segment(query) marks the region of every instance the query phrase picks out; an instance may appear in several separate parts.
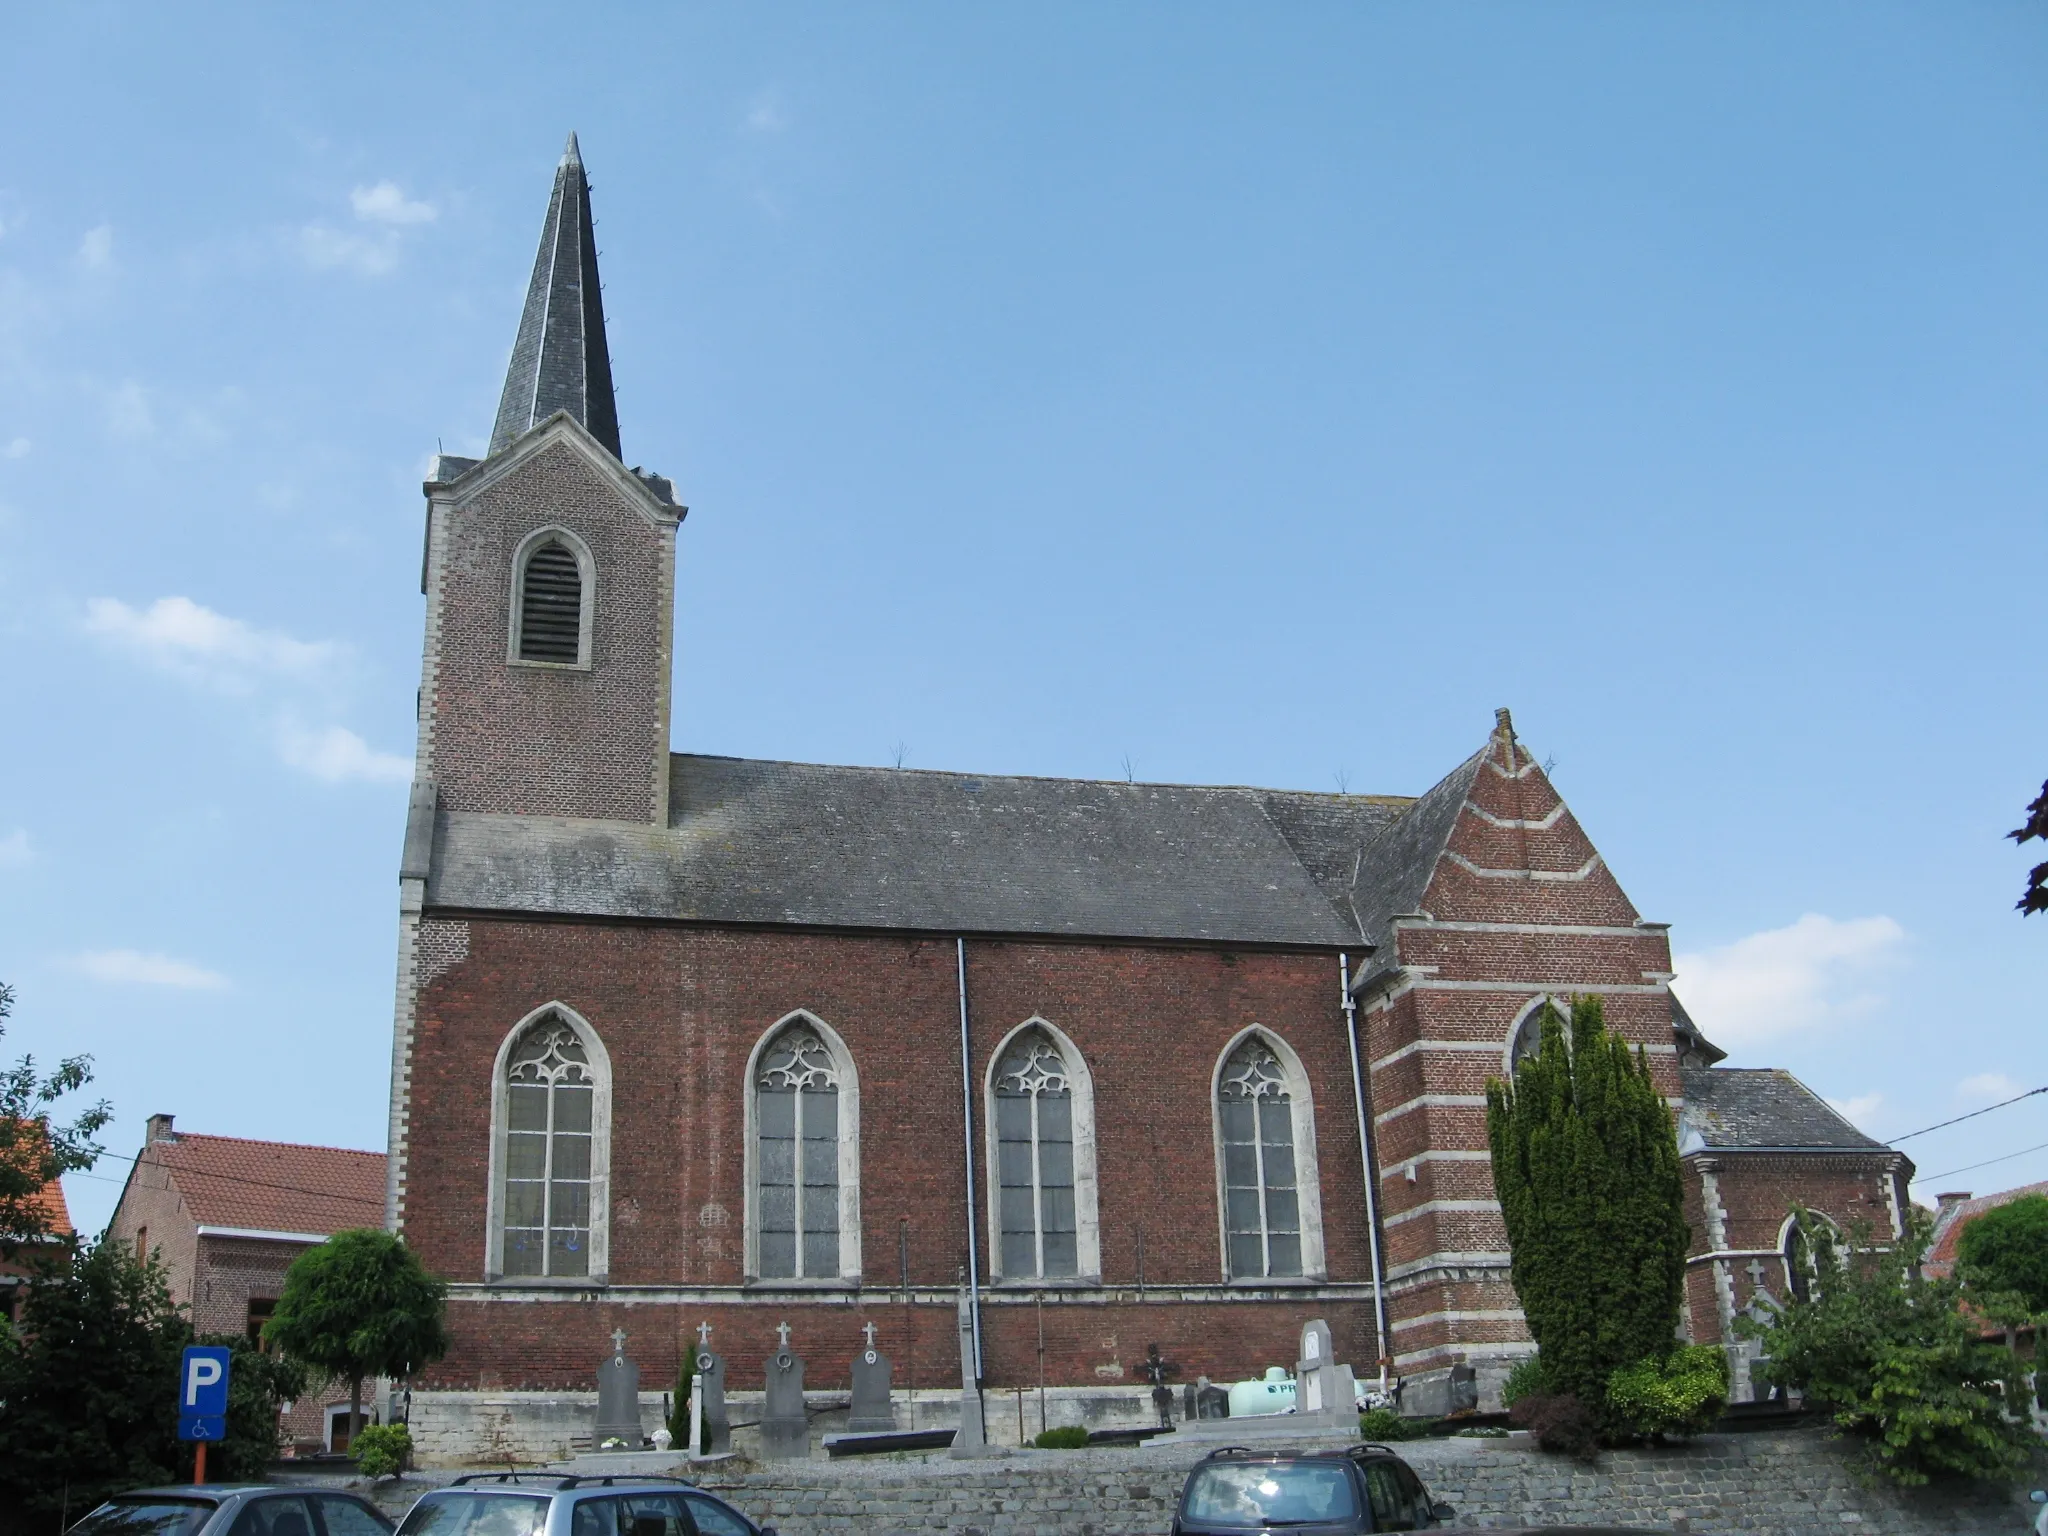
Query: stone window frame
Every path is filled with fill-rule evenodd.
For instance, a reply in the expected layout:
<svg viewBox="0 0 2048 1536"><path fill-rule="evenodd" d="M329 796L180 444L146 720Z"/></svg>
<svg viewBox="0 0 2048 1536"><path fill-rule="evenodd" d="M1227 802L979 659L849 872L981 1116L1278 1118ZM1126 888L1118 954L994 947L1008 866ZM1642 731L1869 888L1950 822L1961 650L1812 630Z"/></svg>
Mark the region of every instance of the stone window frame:
<svg viewBox="0 0 2048 1536"><path fill-rule="evenodd" d="M1278 1032L1255 1022L1232 1035L1214 1059L1209 1079L1208 1098L1211 1111L1220 1266L1223 1283L1245 1287L1269 1287L1323 1283L1327 1272L1313 1097L1308 1075L1299 1055ZM1245 1041L1256 1036L1270 1049L1285 1071L1289 1099L1295 1111L1291 1116L1303 1272L1298 1276L1233 1276L1230 1265L1226 1173L1220 1092L1224 1067Z"/></svg>
<svg viewBox="0 0 2048 1536"><path fill-rule="evenodd" d="M485 1283L529 1287L584 1289L608 1284L609 1194L613 1075L609 1055L594 1027L576 1010L558 999L529 1011L503 1038L492 1068L491 1130L488 1165ZM512 1052L527 1030L551 1013L575 1032L585 1051L593 1081L589 1246L589 1273L584 1276L505 1276L503 1262L504 1228L504 1184L509 1092L508 1070Z"/></svg>
<svg viewBox="0 0 2048 1536"><path fill-rule="evenodd" d="M988 1245L988 1273L991 1284L1039 1289L1100 1286L1101 1280L1099 1205L1099 1168L1096 1145L1096 1118L1092 1077L1086 1061L1071 1037L1045 1017L1035 1014L1006 1033L990 1055L985 1071L982 1097ZM1014 1041L1035 1028L1049 1037L1066 1066L1070 1086L1073 1146L1076 1237L1076 1275L1055 1277L1009 1276L1002 1271L998 1134L996 1122L996 1070Z"/></svg>
<svg viewBox="0 0 2048 1536"><path fill-rule="evenodd" d="M1545 992L1532 997L1516 1013L1506 1033L1502 1057L1502 1075L1504 1080L1512 1084L1518 1063L1516 1055L1519 1038L1531 1019L1540 1013L1546 1003L1555 1008L1566 1020L1567 1041L1569 1038L1570 999L1551 992Z"/></svg>
<svg viewBox="0 0 2048 1536"><path fill-rule="evenodd" d="M597 599L596 561L585 539L561 524L548 524L530 531L516 547L511 566L508 610L507 663L515 667L560 671L591 671ZM559 542L576 558L581 586L579 624L578 659L574 662L557 662L524 658L520 654L520 639L525 599L525 579L530 558L544 543Z"/></svg>
<svg viewBox="0 0 2048 1536"><path fill-rule="evenodd" d="M759 1036L747 1059L743 1081L743 1172L744 1188L743 1285L774 1288L823 1289L859 1288L862 1277L860 1210L860 1087L854 1059L842 1036L825 1019L801 1007L780 1017ZM759 1272L759 1127L757 1078L763 1055L783 1031L799 1024L811 1027L826 1045L838 1077L838 1144L840 1261L838 1276L831 1278L762 1277Z"/></svg>
<svg viewBox="0 0 2048 1536"><path fill-rule="evenodd" d="M1787 1300L1801 1299L1801 1292L1810 1297L1818 1292L1818 1259L1814 1252L1812 1236L1799 1222L1796 1213L1788 1212L1779 1228L1776 1244L1777 1255L1785 1276ZM1807 1272L1801 1283L1795 1286L1790 1245L1795 1229L1799 1231L1806 1246ZM1809 1214L1826 1224L1833 1240L1839 1247L1844 1241L1841 1229L1825 1212L1809 1208Z"/></svg>

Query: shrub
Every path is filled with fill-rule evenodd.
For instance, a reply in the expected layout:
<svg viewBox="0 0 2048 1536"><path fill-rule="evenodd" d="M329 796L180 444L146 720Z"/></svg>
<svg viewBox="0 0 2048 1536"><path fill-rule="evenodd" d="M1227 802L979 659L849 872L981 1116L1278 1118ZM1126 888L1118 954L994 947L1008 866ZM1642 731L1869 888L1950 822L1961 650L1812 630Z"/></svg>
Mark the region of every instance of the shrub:
<svg viewBox="0 0 2048 1536"><path fill-rule="evenodd" d="M1043 1449L1078 1449L1087 1447L1089 1436L1087 1429L1081 1426L1061 1426L1042 1431L1034 1439L1034 1446Z"/></svg>
<svg viewBox="0 0 2048 1536"><path fill-rule="evenodd" d="M680 1352L677 1381L667 1424L673 1449L689 1450L691 1402L699 1346L695 1340L686 1340ZM696 1450L701 1452L706 1447L700 1446Z"/></svg>
<svg viewBox="0 0 2048 1536"><path fill-rule="evenodd" d="M1430 1433L1430 1425L1424 1421L1408 1419L1389 1408L1376 1408L1360 1414L1360 1431L1364 1438L1371 1441L1390 1442L1422 1438Z"/></svg>
<svg viewBox="0 0 2048 1536"><path fill-rule="evenodd" d="M1549 1390L1539 1354L1533 1353L1518 1361L1511 1369L1502 1388L1503 1406L1510 1409L1523 1397Z"/></svg>
<svg viewBox="0 0 2048 1536"><path fill-rule="evenodd" d="M1609 1420L1627 1425L1640 1436L1695 1435L1709 1428L1725 1409L1728 1391L1727 1365L1721 1350L1709 1344L1677 1347L1664 1359L1649 1358L1617 1370L1608 1380Z"/></svg>
<svg viewBox="0 0 2048 1536"><path fill-rule="evenodd" d="M1589 1461L1593 1459L1600 1443L1601 1424L1598 1416L1572 1393L1530 1393L1520 1399L1510 1413L1511 1423L1530 1431L1541 1449Z"/></svg>
<svg viewBox="0 0 2048 1536"><path fill-rule="evenodd" d="M1957 1245L1957 1272L1972 1296L2011 1295L2028 1312L2048 1311L2048 1195L2025 1195L1979 1215L1963 1226Z"/></svg>
<svg viewBox="0 0 2048 1536"><path fill-rule="evenodd" d="M373 1479L400 1475L409 1467L413 1448L408 1427L402 1423L364 1427L351 1442L350 1448L359 1469L366 1476Z"/></svg>

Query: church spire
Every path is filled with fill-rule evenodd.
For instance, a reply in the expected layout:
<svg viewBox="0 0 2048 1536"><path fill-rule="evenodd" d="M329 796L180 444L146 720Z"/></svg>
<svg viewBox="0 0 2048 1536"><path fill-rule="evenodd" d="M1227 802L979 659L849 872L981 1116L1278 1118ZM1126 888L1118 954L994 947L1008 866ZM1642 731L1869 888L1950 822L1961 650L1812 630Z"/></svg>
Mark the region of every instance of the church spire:
<svg viewBox="0 0 2048 1536"><path fill-rule="evenodd" d="M575 135L571 132L558 169L490 447L494 455L556 411L567 410L616 456L621 450L596 258L588 184Z"/></svg>

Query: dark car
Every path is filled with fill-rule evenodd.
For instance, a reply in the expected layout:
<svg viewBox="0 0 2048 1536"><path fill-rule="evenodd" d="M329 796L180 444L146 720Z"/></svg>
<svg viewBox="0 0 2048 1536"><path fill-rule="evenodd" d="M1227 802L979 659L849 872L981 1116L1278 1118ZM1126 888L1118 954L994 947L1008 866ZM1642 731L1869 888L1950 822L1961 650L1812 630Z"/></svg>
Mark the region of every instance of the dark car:
<svg viewBox="0 0 2048 1536"><path fill-rule="evenodd" d="M400 1528L402 1536L777 1536L773 1526L761 1527L725 1501L679 1479L619 1474L502 1473L465 1475L450 1486L424 1494L407 1514Z"/></svg>
<svg viewBox="0 0 2048 1536"><path fill-rule="evenodd" d="M67 1536L392 1536L393 1524L366 1501L348 1493L293 1487L221 1484L177 1486L133 1491L110 1498L68 1529Z"/></svg>
<svg viewBox="0 0 2048 1536"><path fill-rule="evenodd" d="M1189 1472L1172 1528L1173 1536L1243 1536L1244 1532L1285 1528L1292 1536L1362 1536L1366 1533L1431 1529L1447 1524L1457 1513L1451 1505L1434 1500L1412 1468L1386 1445L1367 1444L1321 1452L1260 1452L1240 1447L1215 1451ZM1622 1527L1543 1526L1543 1536L1627 1536Z"/></svg>

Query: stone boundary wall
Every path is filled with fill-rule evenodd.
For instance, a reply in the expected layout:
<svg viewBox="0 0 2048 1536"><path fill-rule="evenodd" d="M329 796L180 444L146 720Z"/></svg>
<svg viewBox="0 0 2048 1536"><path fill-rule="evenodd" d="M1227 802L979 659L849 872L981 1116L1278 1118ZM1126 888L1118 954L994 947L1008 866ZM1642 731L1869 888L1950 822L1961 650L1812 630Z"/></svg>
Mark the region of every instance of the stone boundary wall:
<svg viewBox="0 0 2048 1536"><path fill-rule="evenodd" d="M1456 1506L1460 1528L1595 1522L1677 1532L1793 1536L1829 1532L2019 1536L2031 1526L2025 1488L1963 1486L1907 1493L1863 1485L1843 1449L1817 1429L1783 1433L1708 1436L1682 1447L1604 1453L1592 1467L1540 1453L1519 1439L1411 1442L1397 1447L1438 1498ZM1182 1481L1195 1458L1189 1451L1034 1452L995 1462L793 1464L787 1469L703 1481L785 1536L957 1532L964 1536L1163 1536L1170 1526Z"/></svg>

